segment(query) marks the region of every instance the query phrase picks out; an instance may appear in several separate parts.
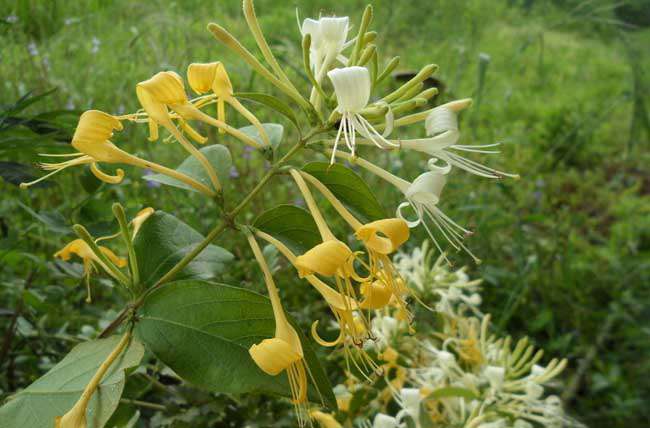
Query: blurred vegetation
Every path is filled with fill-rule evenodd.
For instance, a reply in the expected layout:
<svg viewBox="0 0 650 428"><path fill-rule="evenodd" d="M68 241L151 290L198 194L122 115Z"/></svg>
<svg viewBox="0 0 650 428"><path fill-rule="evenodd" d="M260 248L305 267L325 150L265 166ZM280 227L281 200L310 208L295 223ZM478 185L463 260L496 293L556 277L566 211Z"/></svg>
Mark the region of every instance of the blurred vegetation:
<svg viewBox="0 0 650 428"><path fill-rule="evenodd" d="M650 331L647 321L650 314L650 101L647 96L649 86L650 4L647 0L623 1L478 0L397 2L373 1L381 54L402 56L400 71L407 73L433 61L441 66L434 83L443 90L434 102L470 96L477 102L462 118L462 144L502 142L502 154L488 160L490 166L522 174L522 179L493 182L455 171L445 192L442 208L461 224L471 225L476 232L468 243L484 262L477 266L462 254L452 256L456 265L469 264L471 275L485 278L484 311L494 313L495 325L517 337L527 334L550 354L571 359L560 394L567 400L569 413L591 427L644 427L650 419ZM89 172L66 172L39 187L21 192L16 184L41 174L33 166L40 152L64 152L80 111L93 107L117 114L138 109L134 86L163 68L183 72L190 62L225 60L237 89L273 90L218 44L204 28L209 21L218 22L253 47L236 1L63 1L0 1L1 86L0 145L0 390L2 397L29 384L57 361L77 342L97 335L115 316L123 302L107 280L95 279L94 304L85 304L80 264L55 262L51 255L73 236L69 226L80 221L96 234L115 228L109 204L118 200L132 213L147 205L169 211L203 232L214 222L213 209L195 196L168 188L149 187L130 170L121 186L101 185ZM153 426L268 426L282 423L281 415L291 406L261 397L215 397L181 384L163 367L151 366L141 370L127 385L128 397L163 404L167 410L140 407ZM293 3L257 0L258 15L274 49L297 82L304 82ZM297 318L306 322L324 310L288 268L277 273ZM175 146L146 142L143 128L125 132L125 148L173 166L186 156ZM231 144L237 170L226 200L235 201L242 189L250 188L264 166L262 160ZM225 281L263 290L261 279L251 276L251 260L236 236L224 235L221 243L239 257ZM358 18L365 2L346 0L335 2L299 1L300 17L334 13ZM275 202L295 200L296 192L276 178L274 190L258 198L249 219ZM399 172L422 170L424 160L414 154L379 154L380 161ZM396 206L398 194L373 182L387 209ZM258 109L265 120L280 119ZM225 138L205 130L214 141ZM410 241L417 246L423 233Z"/></svg>

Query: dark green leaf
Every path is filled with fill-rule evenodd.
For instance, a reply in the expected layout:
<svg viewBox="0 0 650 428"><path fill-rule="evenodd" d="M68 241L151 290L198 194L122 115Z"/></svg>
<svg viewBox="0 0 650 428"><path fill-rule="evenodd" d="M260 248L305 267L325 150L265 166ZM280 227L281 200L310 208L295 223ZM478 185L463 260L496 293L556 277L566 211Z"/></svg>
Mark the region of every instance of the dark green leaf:
<svg viewBox="0 0 650 428"><path fill-rule="evenodd" d="M229 177L230 170L232 165L232 159L229 150L223 145L216 144L205 147L200 150L206 157L214 168L220 181L223 185ZM176 170L195 179L210 188L213 188L210 178L198 160L194 156L189 156L182 162ZM161 174L143 175L145 180L158 182L164 184L192 191L197 191L194 188L174 178Z"/></svg>
<svg viewBox="0 0 650 428"><path fill-rule="evenodd" d="M272 236L281 241L291 249L295 253L299 255L307 251L321 242L319 232L315 222L309 212L299 207L292 205L280 205L262 213L253 224L254 227Z"/></svg>
<svg viewBox="0 0 650 428"><path fill-rule="evenodd" d="M381 219L386 217L385 211L376 198L366 183L360 176L350 169L340 164L331 165L324 162L313 162L304 166L302 169L319 180L363 223Z"/></svg>
<svg viewBox="0 0 650 428"><path fill-rule="evenodd" d="M286 396L291 396L286 373L275 376L269 376L260 370L249 355L248 350L250 346L274 335L275 328L271 304L267 298L251 291L227 285L194 280L173 282L157 289L149 296L139 312L140 320L137 325L138 335L154 354L184 379L199 387L215 392L230 393L262 392ZM310 385L310 399L320 402L320 394L328 406L336 409L336 401L327 377L313 351L302 334L301 335L306 361L319 390Z"/></svg>
<svg viewBox="0 0 650 428"><path fill-rule="evenodd" d="M292 109L285 103L276 97L261 93L241 92L234 95L238 98L250 100L267 106L288 118L296 127L299 131L300 128L296 117Z"/></svg>
<svg viewBox="0 0 650 428"><path fill-rule="evenodd" d="M68 226L64 217L57 211L47 212L42 211L37 213L29 207L19 202L18 201L18 205L37 220L44 224L50 231L61 234L68 234L72 232L72 229Z"/></svg>
<svg viewBox="0 0 650 428"><path fill-rule="evenodd" d="M36 170L31 166L22 164L15 162L0 162L0 176L7 182L17 186L24 182L28 182L36 179L37 175L35 174ZM47 187L52 186L52 182L40 182L32 186L35 187Z"/></svg>
<svg viewBox="0 0 650 428"><path fill-rule="evenodd" d="M200 242L205 238L201 234L172 215L161 211L156 211L151 217L147 219L134 239L134 246L136 252L141 282L146 287L154 284ZM190 263L177 275L175 279L185 279L189 278L208 279L217 277L225 268L226 264L233 260L233 255L224 249L215 245L209 245Z"/></svg>
<svg viewBox="0 0 650 428"><path fill-rule="evenodd" d="M0 409L0 426L4 428L53 428L54 418L65 414L79 398L83 390L104 360L120 341L120 337L114 336L109 338L86 342L76 346L66 357L48 372L25 389L17 394ZM134 338L125 352L112 364L90 402L87 414L89 428L101 428L111 416L119 402L125 382L125 370L138 365L144 353L144 347Z"/></svg>

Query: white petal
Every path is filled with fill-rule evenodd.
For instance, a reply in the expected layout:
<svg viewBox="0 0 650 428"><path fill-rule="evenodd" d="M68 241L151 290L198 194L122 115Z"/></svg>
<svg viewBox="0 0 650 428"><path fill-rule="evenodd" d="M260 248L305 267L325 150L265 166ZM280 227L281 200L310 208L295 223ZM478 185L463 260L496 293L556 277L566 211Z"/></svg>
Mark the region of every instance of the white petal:
<svg viewBox="0 0 650 428"><path fill-rule="evenodd" d="M334 87L338 103L337 111L342 112L357 112L365 108L369 101L371 85L369 71L366 67L352 66L354 67L338 68L332 70L327 73Z"/></svg>
<svg viewBox="0 0 650 428"><path fill-rule="evenodd" d="M446 183L446 175L439 172L430 171L422 174L415 179L406 191L405 195L408 199L413 201L417 204L429 204L436 205L440 199L440 195Z"/></svg>

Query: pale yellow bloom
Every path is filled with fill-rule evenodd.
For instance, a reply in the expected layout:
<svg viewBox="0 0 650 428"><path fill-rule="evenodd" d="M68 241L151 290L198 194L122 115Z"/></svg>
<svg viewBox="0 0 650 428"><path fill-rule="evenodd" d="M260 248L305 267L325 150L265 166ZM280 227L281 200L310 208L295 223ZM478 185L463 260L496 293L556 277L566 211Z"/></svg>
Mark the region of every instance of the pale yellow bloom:
<svg viewBox="0 0 650 428"><path fill-rule="evenodd" d="M264 128L258 119L247 109L240 103L234 95L233 87L224 65L220 62L214 62L210 63L193 63L188 66L187 75L190 86L197 94L202 95L211 90L216 98L217 104L217 119L226 124L225 111L225 102L230 105L247 119L257 130L266 148L270 146L269 138ZM197 107L207 104L205 100L210 101L210 97L195 104ZM223 127L219 128L219 133L226 133L225 129Z"/></svg>
<svg viewBox="0 0 650 428"><path fill-rule="evenodd" d="M259 246L251 234L248 239L254 254L262 270L273 310L275 322L275 336L269 339L265 339L249 348L249 353L257 365L267 374L275 376L286 370L289 380L293 402L296 406L297 414L300 424L304 425L305 406L307 401L307 371L301 342L297 333L286 317L279 295L270 271Z"/></svg>
<svg viewBox="0 0 650 428"><path fill-rule="evenodd" d="M81 115L71 143L71 145L79 152L61 155L43 155L55 157L72 157L73 159L58 163L45 163L39 164L43 169L53 171L30 183L22 183L20 187L24 188L37 183L71 166L89 164L92 172L99 179L105 182L113 184L121 182L124 176L124 171L118 168L115 175L110 175L100 170L98 163L125 164L155 171L177 179L208 195L214 195L213 191L190 177L168 168L132 155L119 148L110 141L114 132L122 130L123 126L116 117L98 110L88 110Z"/></svg>
<svg viewBox="0 0 650 428"><path fill-rule="evenodd" d="M364 225L358 228L355 233L355 236L362 241L367 248L381 254L390 254L397 250L401 245L408 241L410 232L407 224L404 220L397 218L389 218L375 221Z"/></svg>
<svg viewBox="0 0 650 428"><path fill-rule="evenodd" d="M132 237L135 238L142 225L150 216L154 214L155 210L151 207L147 207L139 211L136 215L131 222L133 226L133 233Z"/></svg>
<svg viewBox="0 0 650 428"><path fill-rule="evenodd" d="M342 425L338 422L336 420L331 414L318 411L311 411L310 415L312 419L318 422L321 428L342 428Z"/></svg>

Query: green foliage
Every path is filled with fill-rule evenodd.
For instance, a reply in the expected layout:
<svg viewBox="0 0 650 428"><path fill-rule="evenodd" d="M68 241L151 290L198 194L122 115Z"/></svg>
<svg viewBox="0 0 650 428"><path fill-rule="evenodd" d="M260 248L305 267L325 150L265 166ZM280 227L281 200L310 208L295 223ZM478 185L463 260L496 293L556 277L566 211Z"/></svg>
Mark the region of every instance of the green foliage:
<svg viewBox="0 0 650 428"><path fill-rule="evenodd" d="M228 148L222 145L209 145L199 150L204 154L217 173L219 180L222 184L228 179L228 174L232 165L232 159ZM188 156L175 170L191 177L212 189L212 185L209 176L197 158L193 156ZM146 180L156 182L192 191L197 191L194 188L174 178L161 174L153 174L142 176Z"/></svg>
<svg viewBox="0 0 650 428"><path fill-rule="evenodd" d="M172 215L161 211L156 211L143 225L134 240L134 247L136 252L141 282L144 287L152 286L169 270L198 244L205 238L195 230ZM230 252L216 245L209 245L203 252L183 269L175 278L180 279L209 279L218 277L232 260L233 256Z"/></svg>
<svg viewBox="0 0 650 428"><path fill-rule="evenodd" d="M274 335L275 327L272 308L267 298L248 290L223 284L195 281L176 281L154 291L143 306L137 326L138 335L152 352L178 374L193 384L210 391L230 393L263 392L291 397L286 373L274 377L264 374L253 361L248 352L250 346ZM302 342L307 364L316 383L311 385L309 397L316 402L325 402L330 408L337 408L329 381L309 344L302 335Z"/></svg>
<svg viewBox="0 0 650 428"><path fill-rule="evenodd" d="M26 388L15 395L0 410L0 426L7 428L51 428L54 424L54 417L64 415L77 401L85 387L101 364L120 341L119 335L110 338L85 342L73 348L68 355L48 372ZM103 427L117 407L125 385L125 371L139 364L144 354L144 348L137 340L132 339L128 347L111 366L103 379L96 393L90 401L88 413L88 426L92 428Z"/></svg>
<svg viewBox="0 0 650 428"><path fill-rule="evenodd" d="M292 205L280 205L262 213L254 222L252 226L274 237L282 242L297 255L302 254L315 246L321 242L318 229L312 217L305 209Z"/></svg>
<svg viewBox="0 0 650 428"><path fill-rule="evenodd" d="M364 180L356 173L350 169L342 165L338 164L331 165L323 162L311 162L303 167L302 170L317 178L323 184L362 222L368 222L381 219L386 218L385 211Z"/></svg>

